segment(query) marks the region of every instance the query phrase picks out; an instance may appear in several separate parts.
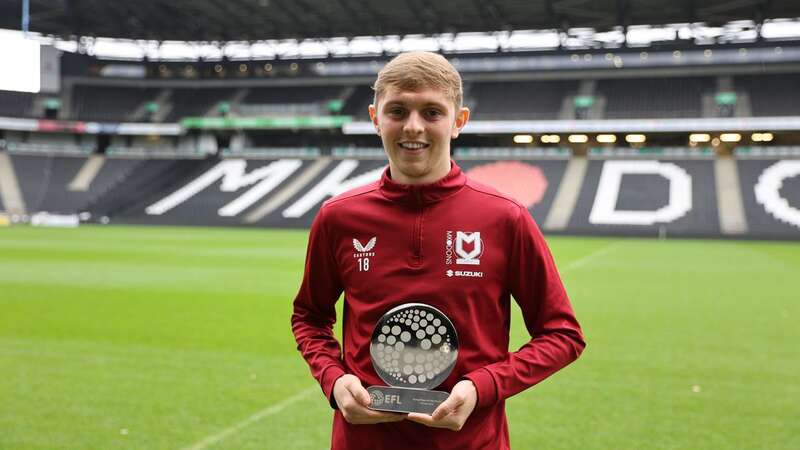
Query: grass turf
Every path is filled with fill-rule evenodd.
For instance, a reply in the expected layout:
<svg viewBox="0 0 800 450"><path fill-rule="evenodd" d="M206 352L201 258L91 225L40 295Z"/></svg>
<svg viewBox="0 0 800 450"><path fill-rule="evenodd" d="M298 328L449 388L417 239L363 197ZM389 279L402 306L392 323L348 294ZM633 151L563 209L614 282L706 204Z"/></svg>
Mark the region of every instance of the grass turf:
<svg viewBox="0 0 800 450"><path fill-rule="evenodd" d="M331 412L295 348L288 322L304 259L306 231L139 227L88 227L67 230L18 227L0 231L0 449L182 449L197 444L212 449L320 449L328 447ZM549 239L589 345L582 358L550 379L506 402L514 449L800 449L800 403L798 331L793 322L800 316L800 244L775 242L677 241L554 237ZM527 338L517 315L512 326L513 348Z"/></svg>

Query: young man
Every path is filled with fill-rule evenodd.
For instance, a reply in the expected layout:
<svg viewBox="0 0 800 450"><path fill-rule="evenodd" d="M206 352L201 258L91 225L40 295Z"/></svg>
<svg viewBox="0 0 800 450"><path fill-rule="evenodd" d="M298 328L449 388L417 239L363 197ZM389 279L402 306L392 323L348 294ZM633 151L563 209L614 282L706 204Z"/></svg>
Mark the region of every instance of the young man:
<svg viewBox="0 0 800 450"><path fill-rule="evenodd" d="M446 59L433 53L417 52L398 55L381 70L375 85L375 100L368 110L390 162L381 180L325 201L310 230L304 278L294 304L292 327L299 348L334 409L332 449L508 449L510 444L503 400L537 383L577 358L586 345L546 243L526 208L493 189L470 180L450 158L450 140L456 138L469 119L469 109L462 107L461 76ZM455 368L439 389L451 394L431 415L386 413L371 410L367 385L384 385L372 366L369 349L372 332L381 317L395 306L410 302L426 303L447 314L457 330L460 347ZM509 352L510 296L520 305L531 340L515 352ZM342 347L334 336L335 303L344 291Z"/></svg>

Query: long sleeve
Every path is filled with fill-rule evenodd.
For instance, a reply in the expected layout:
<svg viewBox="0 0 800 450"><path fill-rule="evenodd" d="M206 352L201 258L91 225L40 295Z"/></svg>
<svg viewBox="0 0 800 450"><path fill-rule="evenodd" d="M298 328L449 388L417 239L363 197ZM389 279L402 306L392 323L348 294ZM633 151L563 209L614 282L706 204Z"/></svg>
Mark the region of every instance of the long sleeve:
<svg viewBox="0 0 800 450"><path fill-rule="evenodd" d="M291 322L298 349L310 367L312 375L319 383L326 396L330 401L334 382L346 372L341 357L341 348L333 333L333 328L336 318L335 304L343 289L335 258L331 250L331 242L327 232L324 206L315 218L310 231L303 279L298 293L294 301Z"/></svg>
<svg viewBox="0 0 800 450"><path fill-rule="evenodd" d="M466 377L476 385L478 396L478 406L488 406L514 395L538 383L576 359L585 347L583 336L549 250L540 231L527 210L519 207L519 213L512 221L512 247L509 251L509 286L512 295L521 308L525 324L531 339L518 350L509 354L502 360L469 373Z"/></svg>

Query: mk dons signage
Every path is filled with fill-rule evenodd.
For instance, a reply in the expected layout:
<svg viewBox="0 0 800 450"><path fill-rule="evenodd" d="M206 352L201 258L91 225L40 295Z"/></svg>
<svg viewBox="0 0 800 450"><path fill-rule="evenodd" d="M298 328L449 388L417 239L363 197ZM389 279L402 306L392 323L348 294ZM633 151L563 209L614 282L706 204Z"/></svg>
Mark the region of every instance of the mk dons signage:
<svg viewBox="0 0 800 450"><path fill-rule="evenodd" d="M228 159L221 162L198 178L159 201L146 208L145 212L149 215L162 215L191 198L221 179L220 190L224 192L234 192L248 186L255 185L240 196L217 211L219 215L225 217L236 216L267 194L291 175L302 165L301 161L297 159L278 160L249 173L245 172L247 161L240 159Z"/></svg>
<svg viewBox="0 0 800 450"><path fill-rule="evenodd" d="M603 167L589 219L590 224L605 225L650 225L674 222L688 213L692 208L692 180L690 175L682 168L675 164L656 161L606 161ZM669 195L667 205L655 210L619 210L616 205L618 200L622 178L625 174L645 174L661 176L669 182Z"/></svg>
<svg viewBox="0 0 800 450"><path fill-rule="evenodd" d="M248 161L241 159L228 159L221 162L191 182L159 201L147 207L144 212L149 215L163 215L221 180L220 191L225 192L236 192L247 187L251 187L232 201L220 208L216 213L223 217L235 217L272 192L277 186L296 175L303 162L298 159L286 159L274 161L267 165L247 172ZM358 160L342 160L318 183L305 191L304 195L283 210L282 216L286 218L297 218L302 217L327 198L374 181L380 178L383 168L374 169L354 177L348 178L359 165Z"/></svg>
<svg viewBox="0 0 800 450"><path fill-rule="evenodd" d="M717 196L714 192L714 161L605 160L591 163L598 165L599 177L596 186L584 184L581 197L590 204L580 203L580 212L572 211L572 221L563 231L578 230L591 233L594 228L606 231L611 227L624 231L632 227L649 227L679 223L676 232L719 233ZM288 225L307 222L325 199L378 180L385 166L354 159L323 159L303 162L299 159L283 159L266 162L226 159L147 207L145 213L151 216L166 215L195 196L201 195L209 201L219 201L213 190L232 194L213 208L216 213L208 222L223 217L240 218L245 223L246 213L258 209L259 204L269 204L270 223L284 219ZM755 215L764 213L780 227L787 225L800 234L800 206L796 190L800 169L800 160L774 160L765 167L762 162L755 173L752 162L739 160L741 195L756 201L743 205L750 209L744 219L753 222L755 234L769 232ZM478 269L485 246L478 230L458 230L455 225L445 236L445 262L454 269ZM483 163L464 162L464 166L473 169ZM537 218L541 220L547 213L540 210ZM628 176L639 177L630 185ZM558 183L553 183L554 189L559 189Z"/></svg>

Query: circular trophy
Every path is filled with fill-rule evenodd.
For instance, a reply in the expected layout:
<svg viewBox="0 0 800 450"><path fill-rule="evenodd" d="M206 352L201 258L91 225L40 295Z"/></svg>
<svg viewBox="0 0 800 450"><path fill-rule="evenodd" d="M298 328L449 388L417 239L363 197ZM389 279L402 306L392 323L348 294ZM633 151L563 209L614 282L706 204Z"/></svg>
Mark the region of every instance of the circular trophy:
<svg viewBox="0 0 800 450"><path fill-rule="evenodd" d="M458 352L458 335L452 323L445 314L432 306L420 303L406 303L393 308L380 319L373 332L370 347L370 356L377 375L390 386L372 386L368 388L372 400L370 409L395 412L417 412L430 414L449 396L447 392L430 390L441 384L449 375L455 365Z"/></svg>

